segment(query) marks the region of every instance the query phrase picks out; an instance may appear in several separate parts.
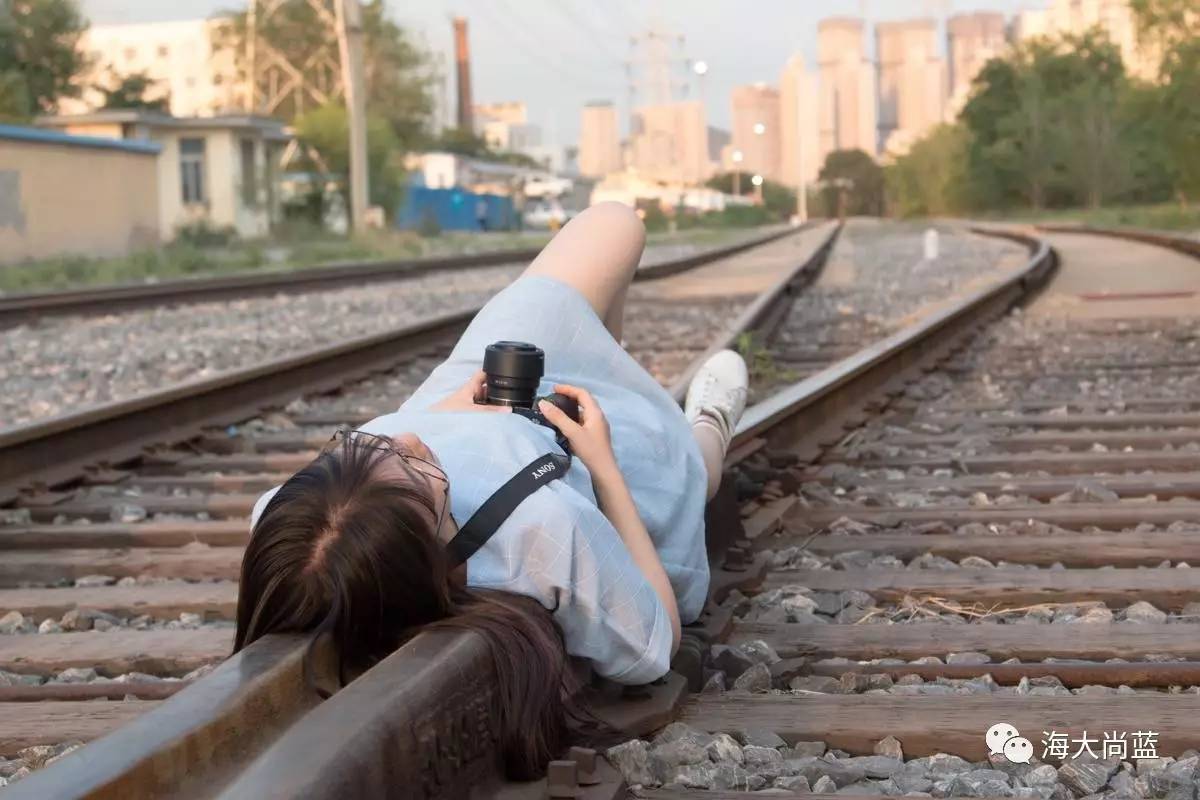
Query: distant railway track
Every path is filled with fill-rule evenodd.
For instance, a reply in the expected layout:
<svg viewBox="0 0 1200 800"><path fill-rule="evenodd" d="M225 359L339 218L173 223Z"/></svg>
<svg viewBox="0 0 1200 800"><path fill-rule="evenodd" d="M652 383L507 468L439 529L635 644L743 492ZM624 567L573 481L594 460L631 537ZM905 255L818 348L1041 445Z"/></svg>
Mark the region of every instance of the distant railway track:
<svg viewBox="0 0 1200 800"><path fill-rule="evenodd" d="M1086 225L1041 223L1035 227L1046 232L1079 233L1136 241L1174 250L1190 256L1200 258L1200 239L1166 232L1129 228L1117 228L1109 229Z"/></svg>
<svg viewBox="0 0 1200 800"><path fill-rule="evenodd" d="M0 328L51 315L102 314L134 308L230 299L284 292L303 292L408 278L446 270L461 270L531 261L541 249L532 248L461 255L339 263L305 269L260 271L210 277L180 279L150 283L115 285L62 291L0 295ZM792 232L791 228L782 228L717 247L698 251L685 257L670 259L646 265L642 270L647 279L660 278L767 243Z"/></svg>
<svg viewBox="0 0 1200 800"><path fill-rule="evenodd" d="M1163 755L1198 747L1196 697L1166 691L1200 682L1200 649L1195 639L1156 625L1067 625L1051 619L1066 613L1101 616L1100 601L1133 618L1133 597L1178 616L1200 595L1200 582L1173 562L1200 559L1188 533L1170 526L1200 522L1193 443L1200 443L1199 405L1179 390L1200 374L1200 359L1178 354L1196 334L1188 325L995 322L1043 287L1055 268L1054 251L1028 234L1003 232L1030 245L1024 268L844 357L831 348L827 365L748 410L729 457L736 475L708 510L713 602L703 619L687 630L671 674L657 685L606 695L597 712L635 734L646 735L676 718L692 727L671 735L756 731L740 763L678 763L638 797L736 799L783 777L802 779L817 795L900 770L886 755L861 763L889 733L902 744L904 759L950 752L975 761L986 757L983 731L1003 719L1034 739L1047 724L1099 732L1115 725L1159 731ZM91 702L100 727L121 713L125 727L11 787L12 797L203 796L610 798L627 796L619 773L589 751L575 750L551 766L550 784L504 785L496 773L489 665L480 642L469 636L421 635L322 703L306 694L298 681L302 639L269 636L168 700L148 689L143 700ZM235 578L247 503L310 452L322 427L367 416L370 398L391 394L405 379L376 378L346 395L289 408L275 427L245 433L245 446L222 446L217 435L192 439L191 452L164 453L95 480L137 486L142 494L172 488L155 510L212 516L211 521L69 524L53 516L98 517L124 498L54 498L24 504L38 523L0 529L0 547L16 557L8 573L67 578L102 570L176 577ZM112 672L158 667L177 675L229 651L229 627L42 637L35 649L0 651L0 668L29 672L94 665ZM229 614L237 585L229 583L94 588L82 602L161 613ZM785 315L788 295L809 278L813 266L791 272L713 344L755 325L768 346ZM36 712L3 706L10 715L48 726L82 712L83 694L112 697L110 684L86 685ZM0 612L17 603L57 611L82 603L77 589L0 589ZM1080 375L1104 375L1105 395L1081 398L1074 383ZM718 669L739 692L694 691L714 681ZM964 796L974 784L946 781L938 796ZM759 644L712 661L712 644L741 645ZM986 696L956 691L954 680L988 684ZM418 375L440 355L433 345L410 370ZM1109 690L1094 698L1068 691L1084 684ZM1177 502L1132 502L1146 490ZM845 754L816 758L814 743ZM1029 624L991 624L1024 613ZM205 496L214 491L229 496L223 507ZM912 781L936 782L917 769Z"/></svg>

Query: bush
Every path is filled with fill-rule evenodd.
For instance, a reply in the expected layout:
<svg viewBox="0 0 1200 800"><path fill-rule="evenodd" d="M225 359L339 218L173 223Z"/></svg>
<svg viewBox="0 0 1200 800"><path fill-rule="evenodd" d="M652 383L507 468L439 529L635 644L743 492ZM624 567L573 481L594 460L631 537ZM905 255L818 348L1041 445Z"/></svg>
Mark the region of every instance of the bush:
<svg viewBox="0 0 1200 800"><path fill-rule="evenodd" d="M175 242L180 244L198 248L211 247L224 247L237 240L238 236L236 229L232 226L215 227L207 219L181 225L176 230Z"/></svg>

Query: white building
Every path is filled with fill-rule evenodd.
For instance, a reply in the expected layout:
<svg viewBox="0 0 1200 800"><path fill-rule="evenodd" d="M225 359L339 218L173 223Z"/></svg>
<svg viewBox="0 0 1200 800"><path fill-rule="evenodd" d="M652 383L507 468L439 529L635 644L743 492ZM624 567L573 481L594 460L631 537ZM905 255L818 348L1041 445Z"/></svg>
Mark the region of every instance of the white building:
<svg viewBox="0 0 1200 800"><path fill-rule="evenodd" d="M81 79L87 87L81 98L61 100L59 111L64 114L86 113L102 107L104 97L94 86L98 84L111 87L118 78L142 71L158 83L148 96L168 95L170 113L177 117L208 116L245 110L248 100L247 86L239 79L234 51L220 47L221 29L228 22L220 19L92 26L81 36L79 48L92 59L92 68Z"/></svg>
<svg viewBox="0 0 1200 800"><path fill-rule="evenodd" d="M819 91L816 74L807 70L803 56L795 53L788 61L783 70L780 81L781 168L783 181L789 186L798 187L815 181L822 165L819 160Z"/></svg>
<svg viewBox="0 0 1200 800"><path fill-rule="evenodd" d="M580 173L589 177L601 177L620 170L622 166L621 150L619 138L619 125L615 106L611 102L598 101L587 104L582 110L581 119L578 160Z"/></svg>
<svg viewBox="0 0 1200 800"><path fill-rule="evenodd" d="M864 24L860 18L828 18L818 22L819 122L819 161L822 165L829 153L837 150L860 149L873 156L877 153L877 110L876 69L867 57L864 45Z"/></svg>
<svg viewBox="0 0 1200 800"><path fill-rule="evenodd" d="M691 211L700 212L720 211L731 205L749 205L753 202L749 197L729 195L710 188L685 185L680 183L666 183L649 179L630 170L609 174L595 185L589 199L590 205L613 200L635 208L639 207L639 203L656 202L662 210L669 213L680 206Z"/></svg>
<svg viewBox="0 0 1200 800"><path fill-rule="evenodd" d="M114 110L78 115L39 118L37 125L76 135L154 142L161 147L157 165L160 238L164 241L172 240L181 226L202 222L217 227L233 227L241 237L253 238L266 236L279 216L279 161L283 147L289 139L281 122L273 119L244 115L180 118L139 110Z"/></svg>

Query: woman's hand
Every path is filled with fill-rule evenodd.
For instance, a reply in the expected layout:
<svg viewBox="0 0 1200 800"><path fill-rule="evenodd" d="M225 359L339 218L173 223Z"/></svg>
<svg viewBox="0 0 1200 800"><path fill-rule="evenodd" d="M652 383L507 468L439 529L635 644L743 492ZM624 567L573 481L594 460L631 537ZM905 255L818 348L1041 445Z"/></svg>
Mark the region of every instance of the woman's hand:
<svg viewBox="0 0 1200 800"><path fill-rule="evenodd" d="M609 425L599 405L588 391L574 386L559 384L554 386L554 391L572 398L578 403L580 422L576 423L564 411L545 401L539 402L539 410L567 439L574 455L580 459L596 479L617 466L612 449Z"/></svg>
<svg viewBox="0 0 1200 800"><path fill-rule="evenodd" d="M459 389L430 408L435 411L479 411L505 413L510 413L511 409L507 406L486 404L486 374L481 368Z"/></svg>

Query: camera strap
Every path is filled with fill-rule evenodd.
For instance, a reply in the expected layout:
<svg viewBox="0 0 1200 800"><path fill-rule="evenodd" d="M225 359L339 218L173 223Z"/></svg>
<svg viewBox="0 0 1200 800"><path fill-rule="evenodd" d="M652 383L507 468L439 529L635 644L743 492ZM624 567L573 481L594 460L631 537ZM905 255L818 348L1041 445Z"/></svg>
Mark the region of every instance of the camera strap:
<svg viewBox="0 0 1200 800"><path fill-rule="evenodd" d="M485 501L447 544L448 551L457 564L463 563L490 539L520 503L544 485L564 477L571 463L569 450L566 455L554 453L543 454L519 471Z"/></svg>

